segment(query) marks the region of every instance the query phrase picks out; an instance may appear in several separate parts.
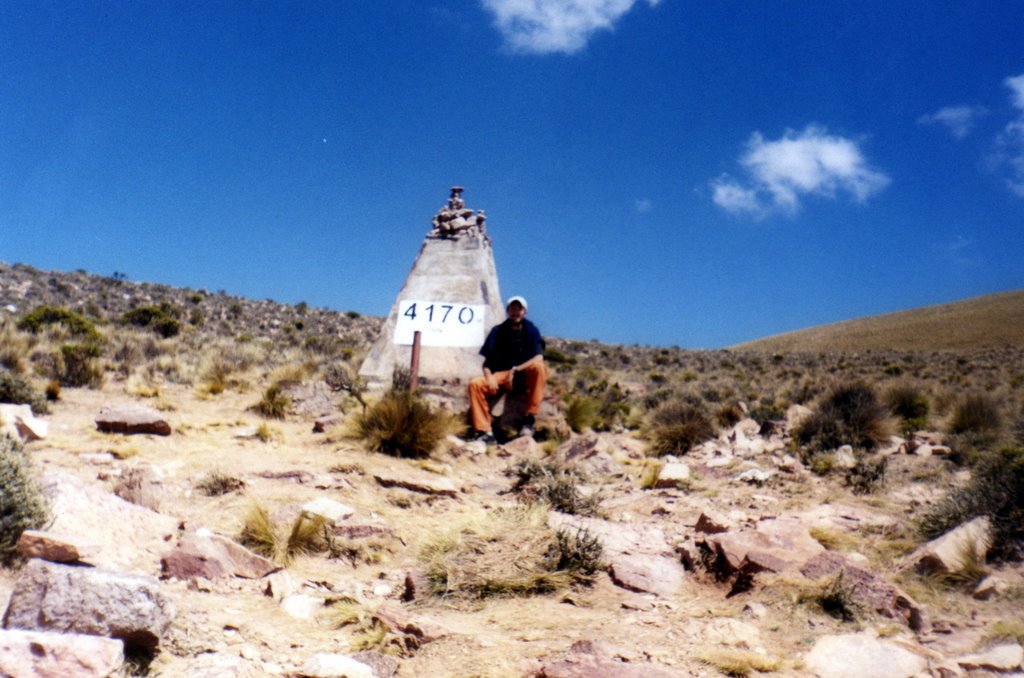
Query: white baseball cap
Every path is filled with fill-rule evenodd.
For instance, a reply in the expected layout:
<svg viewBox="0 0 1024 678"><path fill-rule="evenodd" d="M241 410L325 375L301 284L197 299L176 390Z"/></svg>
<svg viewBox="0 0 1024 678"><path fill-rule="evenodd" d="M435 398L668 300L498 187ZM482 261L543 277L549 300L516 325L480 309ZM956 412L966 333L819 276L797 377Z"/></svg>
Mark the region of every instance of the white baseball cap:
<svg viewBox="0 0 1024 678"><path fill-rule="evenodd" d="M515 302L517 302L522 306L524 310L528 310L528 306L527 302L525 298L521 296L513 296L508 299L506 305L506 309L510 306Z"/></svg>

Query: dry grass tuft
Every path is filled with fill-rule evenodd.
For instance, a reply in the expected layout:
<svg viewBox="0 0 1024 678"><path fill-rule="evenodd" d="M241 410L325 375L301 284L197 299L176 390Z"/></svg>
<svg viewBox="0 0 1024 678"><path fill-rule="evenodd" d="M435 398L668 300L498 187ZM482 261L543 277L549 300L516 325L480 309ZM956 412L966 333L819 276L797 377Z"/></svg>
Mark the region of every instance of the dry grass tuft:
<svg viewBox="0 0 1024 678"><path fill-rule="evenodd" d="M750 651L725 648L716 648L702 651L696 655L697 660L719 670L727 676L748 676L755 672L773 672L779 670L782 666L782 661L777 658Z"/></svg>
<svg viewBox="0 0 1024 678"><path fill-rule="evenodd" d="M451 416L445 412L434 408L411 392L392 390L363 413L356 416L354 424L354 435L366 442L368 449L397 457L415 458L426 457L433 453L450 430L453 422Z"/></svg>
<svg viewBox="0 0 1024 678"><path fill-rule="evenodd" d="M427 575L435 594L466 598L527 595L551 592L570 584L574 578L572 573L560 567L561 555L557 533L546 525L546 507L505 509L489 512L451 531L435 536L422 546L420 557L427 567Z"/></svg>
<svg viewBox="0 0 1024 678"><path fill-rule="evenodd" d="M294 521L287 537L283 537L273 522L267 510L261 505L254 503L244 523L239 542L261 555L283 565L290 563L297 555L305 553L317 553L327 549L328 539L325 518L302 512Z"/></svg>

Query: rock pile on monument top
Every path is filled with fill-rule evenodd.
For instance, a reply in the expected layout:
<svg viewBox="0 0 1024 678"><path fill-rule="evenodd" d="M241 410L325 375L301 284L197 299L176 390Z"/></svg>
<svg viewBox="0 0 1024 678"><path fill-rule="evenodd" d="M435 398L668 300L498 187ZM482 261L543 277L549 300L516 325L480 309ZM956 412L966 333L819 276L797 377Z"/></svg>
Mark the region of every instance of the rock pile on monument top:
<svg viewBox="0 0 1024 678"><path fill-rule="evenodd" d="M464 188L460 186L452 186L451 194L446 204L442 206L432 220L432 230L427 236L449 238L458 237L464 234L481 234L486 236L484 223L486 219L483 210L477 211L466 207L461 195Z"/></svg>

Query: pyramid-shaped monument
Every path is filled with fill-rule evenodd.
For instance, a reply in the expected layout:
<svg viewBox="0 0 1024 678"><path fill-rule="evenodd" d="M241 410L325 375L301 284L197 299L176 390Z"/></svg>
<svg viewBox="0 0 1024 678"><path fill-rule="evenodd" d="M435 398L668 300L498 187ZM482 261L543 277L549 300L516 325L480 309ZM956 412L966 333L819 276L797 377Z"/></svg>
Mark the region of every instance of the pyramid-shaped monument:
<svg viewBox="0 0 1024 678"><path fill-rule="evenodd" d="M505 318L492 249L492 242L485 229L485 214L466 207L461 195L463 187L454 186L447 202L434 217L431 228L376 340L360 369L360 374L371 384L389 383L396 367L409 368L415 333L420 332L419 377L434 383L465 381L480 374L482 362L478 352L490 328Z"/></svg>

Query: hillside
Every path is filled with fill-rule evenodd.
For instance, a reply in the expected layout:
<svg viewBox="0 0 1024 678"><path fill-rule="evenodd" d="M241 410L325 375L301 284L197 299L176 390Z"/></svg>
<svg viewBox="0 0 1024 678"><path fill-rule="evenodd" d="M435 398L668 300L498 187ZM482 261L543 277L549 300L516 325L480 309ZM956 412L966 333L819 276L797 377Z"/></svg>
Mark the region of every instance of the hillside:
<svg viewBox="0 0 1024 678"><path fill-rule="evenodd" d="M1024 656L1020 606L1024 596L1024 535L1018 528L1024 490L1005 469L1024 458L1024 347L941 352L763 353L612 345L552 339L545 357L551 370L534 437L511 437L500 420L497 445L467 439L465 384L424 384L418 393L376 394L335 387L357 367L379 327L380 319L195 290L0 264L0 396L25 405L0 405L0 604L9 628L0 630L0 675L42 675L41 662L95 645L94 670L49 667L46 676L258 676L675 678L753 675L786 678L1018 675ZM175 335L119 321L127 311L155 305L181 322ZM40 303L77 310L79 324L56 320L36 329L18 326ZM427 452L384 453L384 439L434 439ZM936 536L957 525L955 555L932 558ZM38 502L10 498L43 495L51 513L40 515ZM24 636L20 629L55 629L74 633ZM17 544L23 526L44 530ZM54 595L66 580L76 596Z"/></svg>
<svg viewBox="0 0 1024 678"><path fill-rule="evenodd" d="M1024 289L973 298L961 301L862 318L785 333L735 345L730 349L772 352L824 352L882 350L887 349L905 351L966 350L1007 347L1024 348Z"/></svg>

